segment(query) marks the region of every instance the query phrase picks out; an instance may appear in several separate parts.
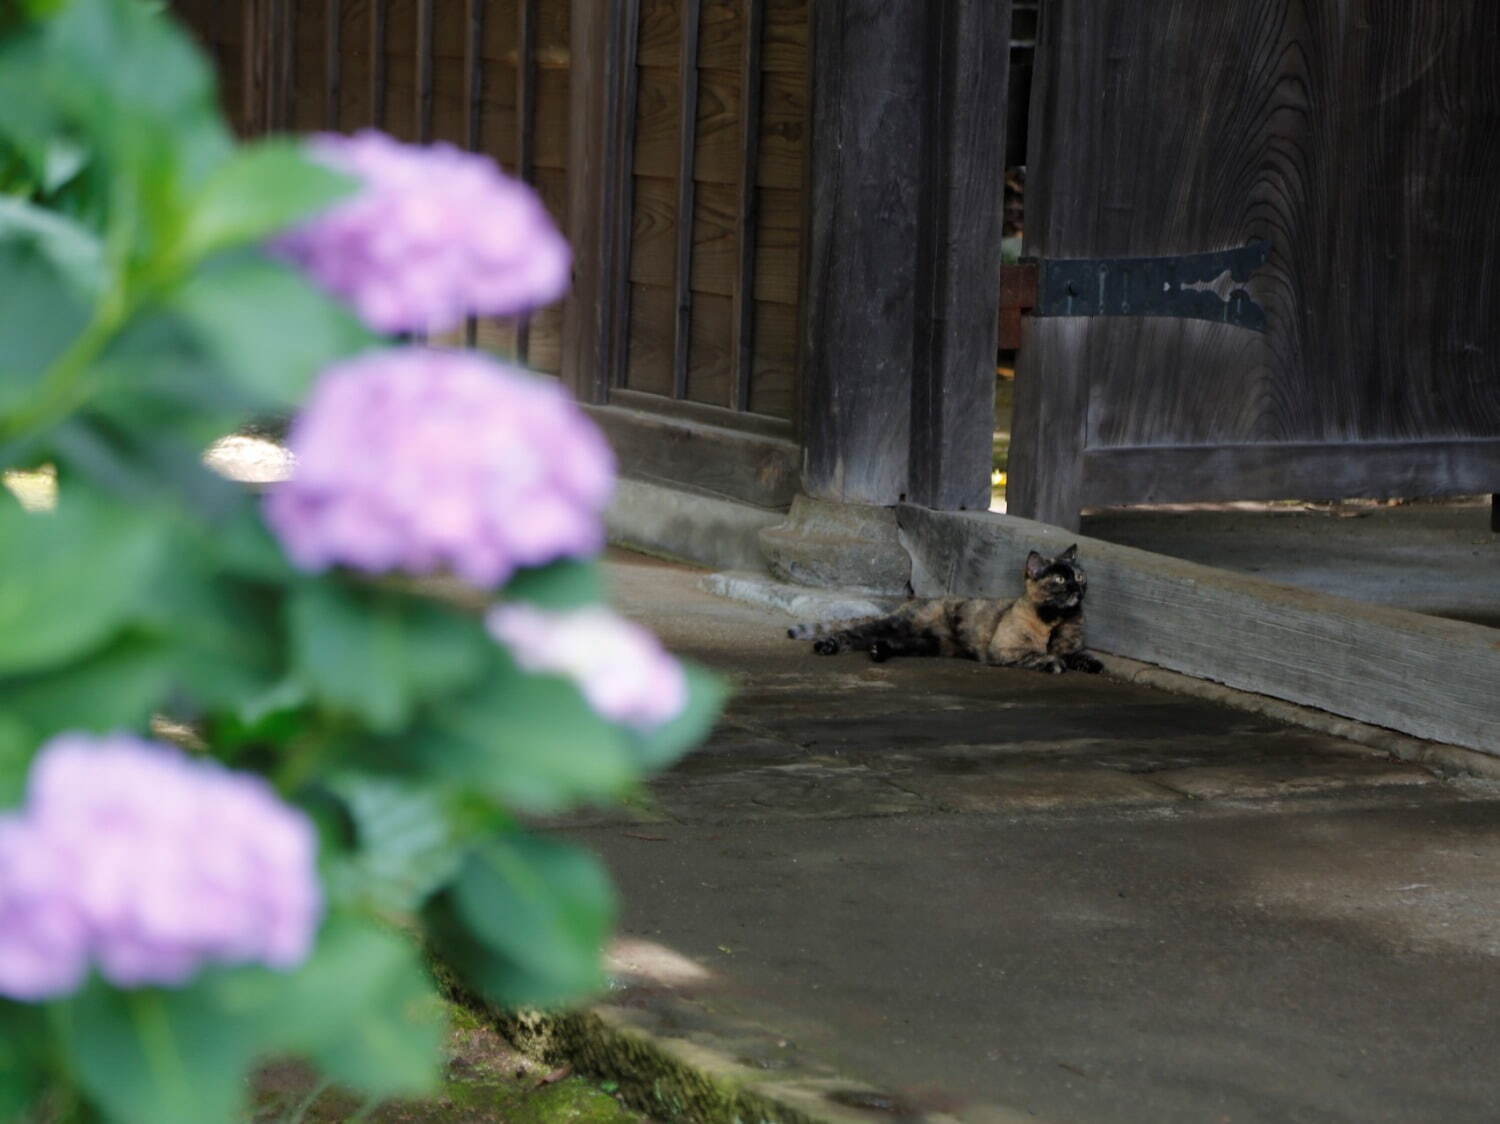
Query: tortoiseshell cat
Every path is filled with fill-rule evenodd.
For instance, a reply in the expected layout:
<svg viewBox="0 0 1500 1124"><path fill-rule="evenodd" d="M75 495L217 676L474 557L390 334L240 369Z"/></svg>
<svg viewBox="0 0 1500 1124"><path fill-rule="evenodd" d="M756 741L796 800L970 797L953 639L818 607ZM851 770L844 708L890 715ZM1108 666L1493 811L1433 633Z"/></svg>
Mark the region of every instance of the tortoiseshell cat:
<svg viewBox="0 0 1500 1124"><path fill-rule="evenodd" d="M1069 669L1098 674L1104 665L1085 649L1082 605L1088 579L1078 562L1076 543L1054 559L1030 551L1024 568L1025 593L1012 601L955 598L909 601L890 615L821 625L799 625L788 630L790 639L813 639L816 653L829 656L846 650L868 650L873 661L882 662L894 656L960 656L992 665L1027 668L1055 674Z"/></svg>

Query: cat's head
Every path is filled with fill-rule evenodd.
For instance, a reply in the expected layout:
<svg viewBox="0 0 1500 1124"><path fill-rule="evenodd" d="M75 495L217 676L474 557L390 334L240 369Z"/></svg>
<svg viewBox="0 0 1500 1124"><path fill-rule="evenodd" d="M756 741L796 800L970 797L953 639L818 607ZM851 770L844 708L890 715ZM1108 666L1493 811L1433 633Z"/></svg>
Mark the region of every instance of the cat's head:
<svg viewBox="0 0 1500 1124"><path fill-rule="evenodd" d="M1072 612L1081 608L1087 585L1087 577L1077 558L1077 545L1075 544L1054 558L1045 557L1034 550L1029 553L1024 567L1026 598L1033 606L1061 612Z"/></svg>

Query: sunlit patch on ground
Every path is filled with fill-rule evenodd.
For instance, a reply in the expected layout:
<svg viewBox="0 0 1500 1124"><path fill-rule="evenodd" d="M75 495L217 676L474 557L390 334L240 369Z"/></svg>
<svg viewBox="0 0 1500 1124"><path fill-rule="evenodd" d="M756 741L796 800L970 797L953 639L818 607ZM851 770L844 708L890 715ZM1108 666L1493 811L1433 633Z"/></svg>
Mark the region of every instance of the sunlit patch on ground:
<svg viewBox="0 0 1500 1124"><path fill-rule="evenodd" d="M226 478L246 483L265 484L278 482L289 478L292 471L292 456L284 447L266 438L248 435L231 435L213 443L203 458L207 466Z"/></svg>
<svg viewBox="0 0 1500 1124"><path fill-rule="evenodd" d="M39 469L23 471L17 470L4 472L2 479L5 487L15 496L25 510L33 512L51 510L56 504L57 483L55 470L50 465Z"/></svg>

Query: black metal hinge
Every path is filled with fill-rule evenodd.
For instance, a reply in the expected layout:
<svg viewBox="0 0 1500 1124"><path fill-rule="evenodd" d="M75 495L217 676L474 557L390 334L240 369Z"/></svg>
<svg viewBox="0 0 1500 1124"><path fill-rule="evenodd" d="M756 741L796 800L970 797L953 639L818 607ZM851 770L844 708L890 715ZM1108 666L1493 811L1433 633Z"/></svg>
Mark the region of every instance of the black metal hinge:
<svg viewBox="0 0 1500 1124"><path fill-rule="evenodd" d="M1266 331L1266 314L1244 287L1253 272L1268 261L1271 245L1263 240L1235 249L1179 256L1109 259L1044 259L1040 264L1038 303L1033 316L1170 316L1215 321L1262 332Z"/></svg>
<svg viewBox="0 0 1500 1124"><path fill-rule="evenodd" d="M1178 256L1107 259L1039 259L1004 269L1011 272L1008 283L1003 282L1002 321L1008 309L1023 309L1038 317L1087 316L1183 317L1224 323L1263 333L1267 328L1265 309L1253 300L1245 286L1254 272L1268 261L1272 244L1263 240L1228 250ZM1016 297L1034 276L1036 289L1025 296L1035 303L1020 303ZM1012 311L1009 318L1016 319L1020 312Z"/></svg>

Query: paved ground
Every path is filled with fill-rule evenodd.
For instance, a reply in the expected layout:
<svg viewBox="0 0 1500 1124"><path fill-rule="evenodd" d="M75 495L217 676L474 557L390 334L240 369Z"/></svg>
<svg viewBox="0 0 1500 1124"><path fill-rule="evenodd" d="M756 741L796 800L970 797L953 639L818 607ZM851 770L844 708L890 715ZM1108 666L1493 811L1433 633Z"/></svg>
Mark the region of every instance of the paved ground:
<svg viewBox="0 0 1500 1124"><path fill-rule="evenodd" d="M1493 1121L1500 1118L1500 971L1500 788L1447 782L1354 745L1109 679L1010 672L954 661L899 661L877 667L856 656L820 659L784 638L784 618L699 593L694 572L618 555L612 568L620 605L657 628L674 647L721 669L738 682L739 694L712 742L653 785L646 808L577 818L566 830L604 853L625 895L625 935L673 948L706 971L669 971L663 979L718 1011L781 1029L788 1043L931 1109L987 1103L1051 1121Z"/></svg>

